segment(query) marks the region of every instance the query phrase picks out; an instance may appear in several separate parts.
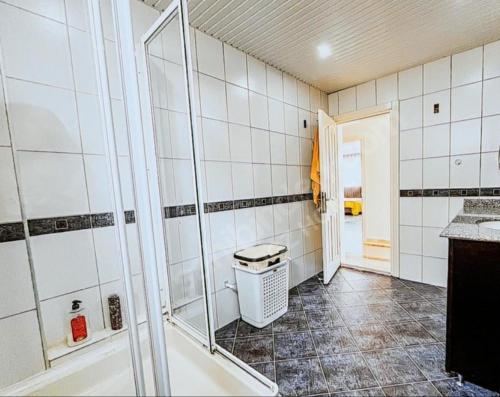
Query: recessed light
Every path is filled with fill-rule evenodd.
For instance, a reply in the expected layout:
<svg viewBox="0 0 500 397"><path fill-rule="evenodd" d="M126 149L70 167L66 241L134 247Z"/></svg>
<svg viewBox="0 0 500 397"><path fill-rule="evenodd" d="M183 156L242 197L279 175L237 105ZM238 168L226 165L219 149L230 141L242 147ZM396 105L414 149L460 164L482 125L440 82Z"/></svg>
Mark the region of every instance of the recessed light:
<svg viewBox="0 0 500 397"><path fill-rule="evenodd" d="M324 59L332 55L332 51L330 45L326 43L324 43L317 46L317 48L318 54L321 59Z"/></svg>

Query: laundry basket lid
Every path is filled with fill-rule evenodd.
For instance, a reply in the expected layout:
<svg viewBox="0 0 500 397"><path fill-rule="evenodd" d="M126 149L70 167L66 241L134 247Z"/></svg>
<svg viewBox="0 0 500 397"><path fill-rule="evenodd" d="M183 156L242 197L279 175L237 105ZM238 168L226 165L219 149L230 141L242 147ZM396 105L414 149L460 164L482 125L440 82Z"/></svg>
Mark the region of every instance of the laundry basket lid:
<svg viewBox="0 0 500 397"><path fill-rule="evenodd" d="M234 258L240 260L248 262L257 262L265 260L281 254L287 252L287 247L282 245L272 244L260 244L236 252L234 255Z"/></svg>

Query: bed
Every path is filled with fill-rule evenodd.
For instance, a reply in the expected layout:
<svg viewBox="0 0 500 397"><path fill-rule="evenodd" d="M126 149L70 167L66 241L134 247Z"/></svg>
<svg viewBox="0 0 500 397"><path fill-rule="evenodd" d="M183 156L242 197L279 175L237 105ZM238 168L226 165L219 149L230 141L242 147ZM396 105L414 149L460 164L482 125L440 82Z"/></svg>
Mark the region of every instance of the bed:
<svg viewBox="0 0 500 397"><path fill-rule="evenodd" d="M363 213L362 193L362 189L359 185L354 187L344 187L344 212L346 215L350 215L357 216Z"/></svg>

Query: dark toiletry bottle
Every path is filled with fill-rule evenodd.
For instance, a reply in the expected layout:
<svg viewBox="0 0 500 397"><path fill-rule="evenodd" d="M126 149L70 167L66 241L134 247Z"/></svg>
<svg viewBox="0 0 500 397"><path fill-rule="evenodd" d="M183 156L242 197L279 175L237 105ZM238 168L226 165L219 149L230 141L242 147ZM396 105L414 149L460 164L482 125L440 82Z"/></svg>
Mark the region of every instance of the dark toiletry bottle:
<svg viewBox="0 0 500 397"><path fill-rule="evenodd" d="M108 297L108 302L110 319L111 329L114 330L118 330L122 329L123 325L121 309L120 297L116 294L114 294Z"/></svg>

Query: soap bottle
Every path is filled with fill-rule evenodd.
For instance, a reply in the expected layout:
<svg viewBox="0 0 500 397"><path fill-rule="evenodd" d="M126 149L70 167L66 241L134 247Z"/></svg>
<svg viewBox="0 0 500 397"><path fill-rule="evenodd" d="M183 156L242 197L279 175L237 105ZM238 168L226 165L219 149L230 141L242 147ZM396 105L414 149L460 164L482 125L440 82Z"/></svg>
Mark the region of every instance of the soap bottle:
<svg viewBox="0 0 500 397"><path fill-rule="evenodd" d="M68 320L69 330L67 336L67 343L70 347L78 345L84 342L91 338L91 333L89 319L86 313L86 311L81 305L82 302L78 300L73 300L72 304L72 308L70 312Z"/></svg>

